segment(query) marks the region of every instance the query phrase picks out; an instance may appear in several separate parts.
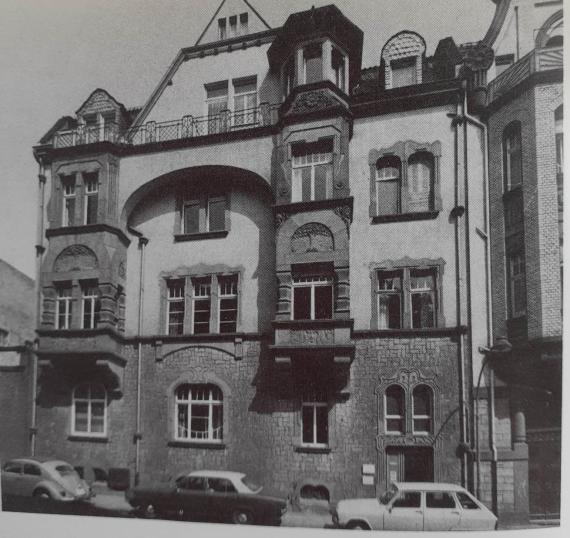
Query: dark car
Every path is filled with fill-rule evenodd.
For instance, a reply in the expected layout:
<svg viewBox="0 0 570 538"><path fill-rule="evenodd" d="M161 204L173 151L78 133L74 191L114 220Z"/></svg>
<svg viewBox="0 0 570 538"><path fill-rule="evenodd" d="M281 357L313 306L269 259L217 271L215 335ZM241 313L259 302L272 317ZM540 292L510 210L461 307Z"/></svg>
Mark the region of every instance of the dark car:
<svg viewBox="0 0 570 538"><path fill-rule="evenodd" d="M286 510L286 499L261 494L263 488L249 480L244 473L227 471L203 470L180 475L174 482L164 486L136 487L127 491L125 496L130 505L134 507L139 515L146 517L164 517L173 516L188 519L228 522L238 524L251 524L280 525L282 516Z"/></svg>

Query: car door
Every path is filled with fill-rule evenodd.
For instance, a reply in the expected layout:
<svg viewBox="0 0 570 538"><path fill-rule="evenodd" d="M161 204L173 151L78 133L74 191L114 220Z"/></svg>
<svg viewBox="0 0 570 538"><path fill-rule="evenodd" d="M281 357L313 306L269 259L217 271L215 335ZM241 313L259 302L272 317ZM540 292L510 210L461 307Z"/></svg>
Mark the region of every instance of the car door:
<svg viewBox="0 0 570 538"><path fill-rule="evenodd" d="M429 531L447 531L457 529L461 518L461 512L452 493L448 491L426 491L425 496L424 525L424 530Z"/></svg>
<svg viewBox="0 0 570 538"><path fill-rule="evenodd" d="M208 477L208 513L213 518L220 519L227 519L231 514L238 503L238 493L232 482L228 478L214 477ZM249 506L250 503L245 504Z"/></svg>
<svg viewBox="0 0 570 538"><path fill-rule="evenodd" d="M467 492L461 491L457 491L456 494L457 500L461 509L461 517L459 525L461 530L490 530L494 529L495 519L492 514L473 499Z"/></svg>
<svg viewBox="0 0 570 538"><path fill-rule="evenodd" d="M396 530L423 531L423 524L422 492L418 491L400 491L396 498L391 501L384 515L384 530Z"/></svg>
<svg viewBox="0 0 570 538"><path fill-rule="evenodd" d="M38 464L32 463L24 463L23 468L23 472L22 476L21 481L22 494L28 496L32 496L37 485L42 479L42 473L41 469Z"/></svg>
<svg viewBox="0 0 570 538"><path fill-rule="evenodd" d="M202 476L189 476L184 479L177 482L176 498L177 500L177 509L182 509L185 517L194 518L202 518L207 514L208 508L207 478Z"/></svg>
<svg viewBox="0 0 570 538"><path fill-rule="evenodd" d="M23 485L22 464L18 462L6 462L2 470L1 477L2 495L23 495Z"/></svg>

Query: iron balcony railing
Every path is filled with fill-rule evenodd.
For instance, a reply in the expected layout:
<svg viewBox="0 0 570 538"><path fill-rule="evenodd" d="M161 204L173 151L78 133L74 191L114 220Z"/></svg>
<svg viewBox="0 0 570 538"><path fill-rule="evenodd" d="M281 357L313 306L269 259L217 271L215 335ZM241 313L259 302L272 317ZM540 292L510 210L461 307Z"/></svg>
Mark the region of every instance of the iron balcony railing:
<svg viewBox="0 0 570 538"><path fill-rule="evenodd" d="M128 130L120 137L116 124L107 124L103 127L95 126L80 126L76 129L57 132L54 139L54 147L59 148L68 147L104 141L118 142L130 145L139 145L185 139L273 125L277 123L279 104L274 105L263 103L256 107L237 111L225 110L215 115L195 117L188 115L178 120L163 122L157 122L151 121Z"/></svg>
<svg viewBox="0 0 570 538"><path fill-rule="evenodd" d="M563 68L563 47L552 47L533 50L503 72L488 84L488 102L490 103L516 86L532 74L537 72L546 71Z"/></svg>

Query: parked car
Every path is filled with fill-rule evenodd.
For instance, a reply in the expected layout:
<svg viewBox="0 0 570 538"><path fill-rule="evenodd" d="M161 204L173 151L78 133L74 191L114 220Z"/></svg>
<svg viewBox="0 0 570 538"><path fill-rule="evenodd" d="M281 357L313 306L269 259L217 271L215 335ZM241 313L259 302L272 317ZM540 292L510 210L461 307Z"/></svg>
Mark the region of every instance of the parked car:
<svg viewBox="0 0 570 538"><path fill-rule="evenodd" d="M67 502L87 499L92 496L91 490L88 484L80 478L78 474L72 466L64 461L33 458L10 459L3 464L1 474L1 484L2 496L29 496L50 498L54 500Z"/></svg>
<svg viewBox="0 0 570 538"><path fill-rule="evenodd" d="M497 517L465 489L457 485L444 483L396 482L379 498L366 498L341 500L332 512L333 523L336 527L349 529L427 531L488 530L496 529Z"/></svg>
<svg viewBox="0 0 570 538"><path fill-rule="evenodd" d="M126 500L136 509L138 515L149 517L167 517L171 515L188 519L210 520L243 524L255 524L280 525L282 516L286 510L286 500L281 498L262 494L262 487L254 483L244 473L227 471L204 470L190 472L179 476L172 482L165 486L135 487L125 493Z"/></svg>

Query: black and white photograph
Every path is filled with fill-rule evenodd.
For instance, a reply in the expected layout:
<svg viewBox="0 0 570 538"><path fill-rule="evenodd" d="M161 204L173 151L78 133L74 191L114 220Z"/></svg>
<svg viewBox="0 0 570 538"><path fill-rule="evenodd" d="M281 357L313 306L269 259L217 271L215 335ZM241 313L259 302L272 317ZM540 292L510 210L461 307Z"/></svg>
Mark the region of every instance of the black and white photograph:
<svg viewBox="0 0 570 538"><path fill-rule="evenodd" d="M507 536L558 536L566 527L563 451L563 219L564 193L563 0L0 0L1 131L0 258L0 537L131 536L338 536L349 531L507 532Z"/></svg>

